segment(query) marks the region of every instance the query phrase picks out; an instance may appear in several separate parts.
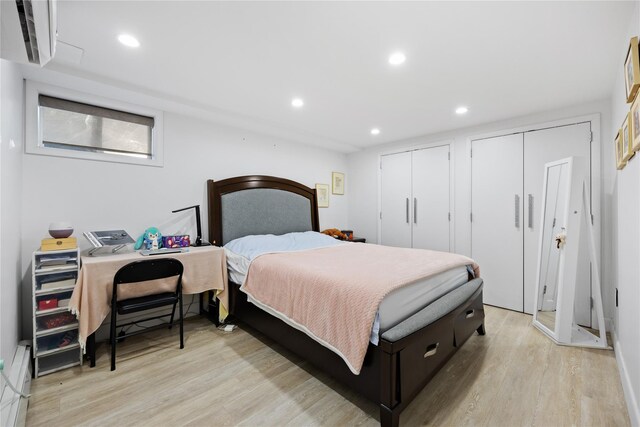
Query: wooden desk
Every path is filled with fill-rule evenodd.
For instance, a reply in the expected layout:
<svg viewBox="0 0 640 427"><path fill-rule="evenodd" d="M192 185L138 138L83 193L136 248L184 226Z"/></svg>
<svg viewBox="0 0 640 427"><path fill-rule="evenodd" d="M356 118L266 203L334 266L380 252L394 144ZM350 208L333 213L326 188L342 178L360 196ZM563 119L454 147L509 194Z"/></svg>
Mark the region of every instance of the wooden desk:
<svg viewBox="0 0 640 427"><path fill-rule="evenodd" d="M91 256L81 256L82 265L78 277L69 305L69 309L78 316L79 324L78 340L82 348L88 351L88 355L91 359L91 366L95 366L95 332L110 313L110 308L114 275L122 267L130 262L153 258L149 256L143 256L137 252L124 254L95 257ZM193 247L187 252L152 256L175 258L183 263L184 271L182 280L183 294L192 294L199 293L209 290L222 290L219 296L221 304L226 311L228 297L226 291L227 276L226 257L222 248L213 246Z"/></svg>

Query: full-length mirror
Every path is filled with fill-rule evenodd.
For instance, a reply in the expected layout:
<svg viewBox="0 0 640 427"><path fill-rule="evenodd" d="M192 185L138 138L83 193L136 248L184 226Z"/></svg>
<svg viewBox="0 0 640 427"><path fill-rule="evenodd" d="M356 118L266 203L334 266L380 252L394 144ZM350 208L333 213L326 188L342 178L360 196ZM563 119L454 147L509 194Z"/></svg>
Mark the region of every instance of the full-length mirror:
<svg viewBox="0 0 640 427"><path fill-rule="evenodd" d="M562 237L565 233L565 223L567 200L568 163L561 163L546 169L546 180L544 210L542 228L542 235L541 258L539 276L540 280L539 293L537 297L537 317L540 322L551 330L555 330L555 324L558 293L560 247L563 243Z"/></svg>
<svg viewBox="0 0 640 427"><path fill-rule="evenodd" d="M534 312L533 324L557 343L568 345L602 348L607 348L598 267L598 259L595 246L589 208L587 188L584 179L585 163L583 159L571 157L546 164L544 176L541 225L536 290L536 308ZM588 284L581 270L580 254L584 254L587 247L594 274L593 302L600 331L596 334L576 322L576 291Z"/></svg>

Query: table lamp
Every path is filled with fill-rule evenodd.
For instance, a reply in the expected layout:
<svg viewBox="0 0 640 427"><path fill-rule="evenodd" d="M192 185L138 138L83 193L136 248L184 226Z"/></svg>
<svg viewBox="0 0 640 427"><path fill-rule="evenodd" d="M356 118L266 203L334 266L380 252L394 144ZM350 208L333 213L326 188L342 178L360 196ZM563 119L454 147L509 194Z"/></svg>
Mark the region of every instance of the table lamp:
<svg viewBox="0 0 640 427"><path fill-rule="evenodd" d="M200 246L210 246L211 244L207 242L202 240L201 222L200 211L200 205L196 205L174 210L173 209L172 213L176 213L190 209L195 209L196 219L196 231L197 233L195 241L192 245L197 247Z"/></svg>

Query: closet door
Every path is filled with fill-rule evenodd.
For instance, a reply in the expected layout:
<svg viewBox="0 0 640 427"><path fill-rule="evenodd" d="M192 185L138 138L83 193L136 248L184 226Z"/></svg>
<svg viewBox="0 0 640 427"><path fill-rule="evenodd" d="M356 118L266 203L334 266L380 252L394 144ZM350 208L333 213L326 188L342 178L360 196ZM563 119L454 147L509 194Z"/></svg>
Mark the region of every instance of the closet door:
<svg viewBox="0 0 640 427"><path fill-rule="evenodd" d="M479 265L484 282L484 303L519 311L523 311L523 219L522 212L523 174L522 170L523 148L523 134L517 134L472 141L472 256Z"/></svg>
<svg viewBox="0 0 640 427"><path fill-rule="evenodd" d="M450 223L449 219L450 207L450 176L449 145L412 151L412 225L413 247L441 251L450 251Z"/></svg>
<svg viewBox="0 0 640 427"><path fill-rule="evenodd" d="M405 247L410 248L412 243L411 234L411 152L405 152L382 156L381 161L381 244L391 246Z"/></svg>
<svg viewBox="0 0 640 427"><path fill-rule="evenodd" d="M585 163L585 179L589 190L591 185L590 166L591 127L589 122L528 132L524 134L524 196L525 200L524 249L525 256L524 267L524 311L531 314L536 304L535 291L540 233L541 203L543 192L544 167L546 163L572 156L580 157ZM591 318L590 299L591 295L590 260L586 244L579 254L579 264L578 283L575 307L576 320L580 325L591 326ZM586 234L586 225L582 232Z"/></svg>

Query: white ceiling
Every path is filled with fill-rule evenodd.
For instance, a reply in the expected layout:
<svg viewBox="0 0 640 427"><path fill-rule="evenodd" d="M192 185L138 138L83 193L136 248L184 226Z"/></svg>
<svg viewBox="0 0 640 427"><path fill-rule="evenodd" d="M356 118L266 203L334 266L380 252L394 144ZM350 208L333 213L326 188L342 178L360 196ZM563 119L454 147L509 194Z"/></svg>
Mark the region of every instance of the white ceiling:
<svg viewBox="0 0 640 427"><path fill-rule="evenodd" d="M341 145L345 151L400 139L474 125L609 97L616 72L621 72L625 29L633 2L215 2L156 1L130 2L58 1L59 40L85 49L80 65L57 59L48 67L108 81L154 93L285 130L303 142L326 141L327 145ZM124 48L116 39L121 32L135 35L141 42L139 49ZM396 49L405 52L408 61L400 67L391 67L386 60ZM295 95L304 99L306 105L298 111L289 104ZM462 104L470 107L467 116L457 116L453 110ZM374 137L369 132L372 127L381 128L381 134Z"/></svg>

